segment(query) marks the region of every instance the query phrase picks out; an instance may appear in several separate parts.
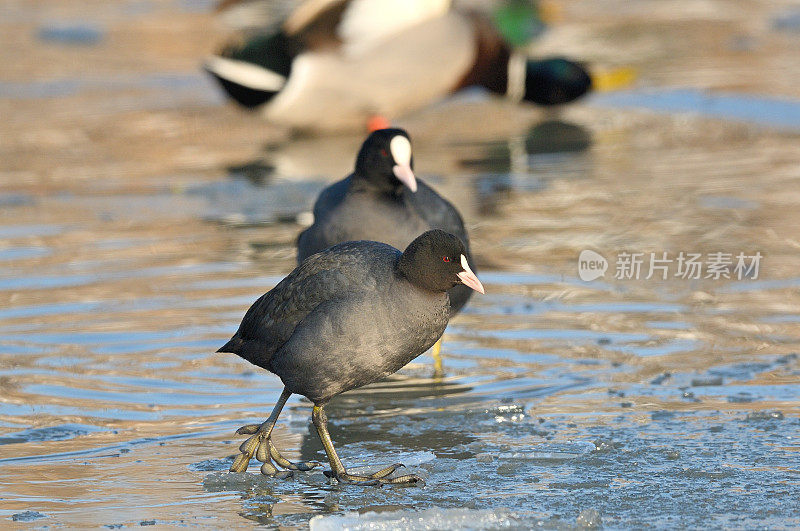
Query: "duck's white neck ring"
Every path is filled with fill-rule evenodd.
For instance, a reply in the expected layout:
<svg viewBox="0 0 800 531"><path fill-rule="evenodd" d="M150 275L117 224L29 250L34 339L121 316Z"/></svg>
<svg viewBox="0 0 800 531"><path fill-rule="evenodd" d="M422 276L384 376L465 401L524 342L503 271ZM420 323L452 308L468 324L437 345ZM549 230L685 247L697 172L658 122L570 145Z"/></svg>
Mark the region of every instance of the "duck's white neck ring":
<svg viewBox="0 0 800 531"><path fill-rule="evenodd" d="M508 60L507 85L506 98L516 103L522 101L525 93L525 82L527 55L523 52L519 50L513 50Z"/></svg>

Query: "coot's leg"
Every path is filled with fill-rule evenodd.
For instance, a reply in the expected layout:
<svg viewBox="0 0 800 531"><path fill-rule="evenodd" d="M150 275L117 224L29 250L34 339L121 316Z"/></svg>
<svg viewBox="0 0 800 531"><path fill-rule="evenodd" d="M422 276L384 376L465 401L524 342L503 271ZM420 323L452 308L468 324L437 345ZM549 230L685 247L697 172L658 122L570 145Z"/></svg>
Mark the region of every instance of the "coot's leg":
<svg viewBox="0 0 800 531"><path fill-rule="evenodd" d="M261 470L262 474L270 476L290 477L295 469L303 471L312 469L319 464L313 462L293 463L282 456L274 445L271 439L271 433L282 409L291 394L288 390L284 389L276 405L268 419L260 425L254 424L243 426L237 430L237 434L244 434L251 435L239 448L241 453L234 461L230 469L231 472L243 472L247 469L250 459L255 455L258 460L262 462ZM279 472L272 462L274 460L278 466L289 470Z"/></svg>
<svg viewBox="0 0 800 531"><path fill-rule="evenodd" d="M327 428L327 418L321 405L315 405L312 412L312 420L317 430L331 465L331 471L323 471L327 477L332 477L343 483L352 483L370 486L385 484L412 484L423 483L423 479L416 475L405 475L390 479L386 478L403 464L395 464L370 475L364 476L349 474L340 459L334 447Z"/></svg>
<svg viewBox="0 0 800 531"><path fill-rule="evenodd" d="M434 362L434 378L441 378L444 376L443 365L441 354L442 337L432 346L432 355Z"/></svg>

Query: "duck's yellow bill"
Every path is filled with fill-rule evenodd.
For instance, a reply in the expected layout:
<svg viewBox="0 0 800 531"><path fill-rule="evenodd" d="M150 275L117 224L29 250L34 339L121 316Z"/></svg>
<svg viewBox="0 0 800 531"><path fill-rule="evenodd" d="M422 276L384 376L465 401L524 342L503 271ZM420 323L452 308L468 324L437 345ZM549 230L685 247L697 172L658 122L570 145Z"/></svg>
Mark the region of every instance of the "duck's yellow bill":
<svg viewBox="0 0 800 531"><path fill-rule="evenodd" d="M591 71L592 87L593 91L604 92L622 89L633 84L638 76L636 69L629 66L625 66L608 69L596 70Z"/></svg>

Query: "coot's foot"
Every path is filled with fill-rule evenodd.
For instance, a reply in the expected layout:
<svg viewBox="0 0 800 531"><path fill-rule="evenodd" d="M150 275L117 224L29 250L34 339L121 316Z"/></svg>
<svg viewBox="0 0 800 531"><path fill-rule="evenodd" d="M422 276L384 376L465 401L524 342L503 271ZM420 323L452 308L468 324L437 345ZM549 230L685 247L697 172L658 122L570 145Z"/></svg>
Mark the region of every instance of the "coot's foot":
<svg viewBox="0 0 800 531"><path fill-rule="evenodd" d="M403 463L396 463L391 465L372 474L364 476L352 475L345 472L339 475L348 476L354 478L362 478L366 480L373 479L382 479L391 474L399 468L404 467ZM329 478L336 478L337 475L331 470L323 471L324 475Z"/></svg>
<svg viewBox="0 0 800 531"><path fill-rule="evenodd" d="M392 478L386 477L402 466L399 462L369 475L362 476L348 473L335 450L327 426L327 417L324 412L324 405L315 404L312 413L312 420L319 434L331 466L331 470L322 472L329 478L333 478L342 483L349 483L367 486L375 486L387 484L402 485L424 484L424 479L416 475L405 475Z"/></svg>
<svg viewBox="0 0 800 531"><path fill-rule="evenodd" d="M239 446L240 454L235 460L230 469L231 472L245 472L250 460L254 455L258 461L262 462L261 473L268 476L285 478L293 476L293 471L309 471L320 464L315 462L304 462L294 463L283 457L271 440L271 432L274 424L268 421L260 425L246 425L238 429L236 434L250 434L252 435ZM279 471L275 465L288 471Z"/></svg>
<svg viewBox="0 0 800 531"><path fill-rule="evenodd" d="M356 484L364 486L377 486L386 484L399 485L407 485L424 484L424 480L419 476L411 474L400 476L393 478L386 478L398 468L402 467L402 464L395 464L372 474L363 476L347 473L346 471L337 473L329 470L323 471L324 475L329 478L335 478L339 483L350 484Z"/></svg>
<svg viewBox="0 0 800 531"><path fill-rule="evenodd" d="M292 477L295 471L309 471L320 464L315 462L308 462L294 463L283 457L274 445L271 439L271 434L278 417L282 408L291 394L288 390L284 389L270 417L262 424L252 424L243 426L236 431L239 435L252 435L240 445L239 449L241 453L237 456L230 468L230 472L243 472L247 470L250 461L254 455L262 463L261 473L268 476L283 478ZM275 465L285 469L285 471L279 471Z"/></svg>

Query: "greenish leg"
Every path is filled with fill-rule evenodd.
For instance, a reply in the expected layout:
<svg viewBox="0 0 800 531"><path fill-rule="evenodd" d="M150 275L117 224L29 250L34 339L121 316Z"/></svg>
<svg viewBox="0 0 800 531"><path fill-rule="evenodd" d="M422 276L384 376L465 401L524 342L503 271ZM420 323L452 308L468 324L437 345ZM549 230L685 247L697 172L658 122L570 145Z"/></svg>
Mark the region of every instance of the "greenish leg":
<svg viewBox="0 0 800 531"><path fill-rule="evenodd" d="M237 430L237 434L252 435L239 446L240 453L236 458L230 468L230 472L242 472L246 471L250 461L254 455L262 464L260 473L270 476L290 477L294 470L306 471L318 466L318 463L309 462L293 463L282 456L272 442L271 434L284 405L292 393L284 389L269 418L262 425L254 424L243 426ZM279 466L288 471L280 471L273 465L273 461Z"/></svg>
<svg viewBox="0 0 800 531"><path fill-rule="evenodd" d="M441 348L442 340L441 338L432 346L432 355L434 362L434 378L442 378L444 375L443 364L441 354Z"/></svg>
<svg viewBox="0 0 800 531"><path fill-rule="evenodd" d="M312 420L318 432L331 466L331 471L324 471L325 476L334 478L341 483L351 483L369 486L373 486L385 484L396 484L405 485L423 483L423 479L416 475L405 475L389 479L385 478L404 465L394 464L370 475L364 476L349 474L340 459L334 447L327 428L327 419L322 406L315 405L312 412Z"/></svg>

